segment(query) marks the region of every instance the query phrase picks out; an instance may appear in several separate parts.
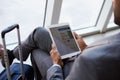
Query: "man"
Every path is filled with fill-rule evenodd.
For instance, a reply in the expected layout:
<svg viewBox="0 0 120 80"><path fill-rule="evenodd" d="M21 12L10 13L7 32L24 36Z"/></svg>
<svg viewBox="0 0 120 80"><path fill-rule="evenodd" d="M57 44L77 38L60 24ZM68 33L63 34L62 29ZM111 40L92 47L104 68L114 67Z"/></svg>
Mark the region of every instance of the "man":
<svg viewBox="0 0 120 80"><path fill-rule="evenodd" d="M32 53L31 56L32 61L35 72L37 76L36 79L38 80L43 79L41 80L46 80L46 77L47 71L52 65L52 60L49 54L51 50L51 46L52 42L49 34L48 31L47 32L44 28L38 27L40 28L36 28L28 37L22 44L22 47L23 59L26 60L29 54ZM65 61L64 62L63 70L64 76L62 77L66 78L66 75L67 77L71 69L72 65L74 61L72 60L67 60ZM16 48L10 51L8 50L9 53L10 65L15 57L16 58L19 59L18 54L18 49L16 46ZM79 37L76 33L75 35L81 49L87 48L86 47L87 45L85 43L82 39L83 38ZM5 53L2 51L5 51L1 48L0 54L2 57L2 62L3 66L5 66L4 63L3 54Z"/></svg>
<svg viewBox="0 0 120 80"><path fill-rule="evenodd" d="M89 46L85 49L82 52L75 61L71 70L69 74L65 79L66 80L120 80L120 48L120 33L113 36L103 39L99 41L95 44ZM64 79L62 67L63 66L62 63L61 58L55 46L52 46L52 49L50 53L53 61L54 65L48 69L47 76L47 80L62 80ZM120 27L120 0L113 0L114 11L115 19L115 23L119 25Z"/></svg>
<svg viewBox="0 0 120 80"><path fill-rule="evenodd" d="M24 62L28 57L31 52L33 54L31 54L32 56L31 57L34 70L35 70L35 75L37 80L44 79L42 80L46 80L46 73L48 68L52 65L52 63L51 59L49 55L50 49L51 51L51 46L52 42L49 34L48 31L41 27L39 27L35 29L34 30L28 37L21 45L23 57ZM12 50L9 50L7 51L8 53L9 60L10 66L15 58L19 59L18 46L16 47ZM4 58L4 50L2 45L0 45L0 55L2 59L1 62L4 67L5 67ZM49 63L45 65L43 65L43 63L44 61L46 61ZM51 60L47 60L47 58L49 59ZM50 65L50 66L46 66L46 65ZM43 68L45 69L42 69Z"/></svg>
<svg viewBox="0 0 120 80"><path fill-rule="evenodd" d="M35 29L22 44L21 47L22 47L23 59L25 61L29 55L31 53L32 53L31 56L31 58L35 74L35 78L38 80L43 79L41 80L46 80L46 77L47 71L52 65L52 60L49 53L50 53L51 49L51 46L52 42L49 34L48 31L41 27L39 27ZM19 59L18 54L19 56L18 51L18 47L17 47L12 50L8 50L9 62L11 65L14 59L15 58ZM64 76L66 77L68 74L70 70L71 66L73 62L74 61L71 61L67 63L67 61L70 61L69 60L65 61L66 63L64 65ZM74 33L77 40L81 49L83 50L87 45L86 44L80 36L79 36L75 33ZM2 58L2 64L5 68L4 57L4 50L2 45L0 45L0 55Z"/></svg>

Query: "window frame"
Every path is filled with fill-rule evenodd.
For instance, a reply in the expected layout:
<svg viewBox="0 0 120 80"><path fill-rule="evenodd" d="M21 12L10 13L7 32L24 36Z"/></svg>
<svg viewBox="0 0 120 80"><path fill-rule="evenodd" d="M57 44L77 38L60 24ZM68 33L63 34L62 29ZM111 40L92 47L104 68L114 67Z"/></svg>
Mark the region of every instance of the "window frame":
<svg viewBox="0 0 120 80"><path fill-rule="evenodd" d="M106 32L108 30L113 29L119 26L114 25L111 25L111 27L107 28L108 25L111 17L112 15L113 8L112 7L112 0L104 0L103 5L101 8L101 11L99 17L98 15L98 19L96 25L92 27L83 29L73 30L79 34L84 36L93 34ZM60 14L62 6L62 4L63 0L49 0L47 8L47 12L45 24L46 27L53 24L58 24L59 22ZM89 32L88 30L89 28Z"/></svg>

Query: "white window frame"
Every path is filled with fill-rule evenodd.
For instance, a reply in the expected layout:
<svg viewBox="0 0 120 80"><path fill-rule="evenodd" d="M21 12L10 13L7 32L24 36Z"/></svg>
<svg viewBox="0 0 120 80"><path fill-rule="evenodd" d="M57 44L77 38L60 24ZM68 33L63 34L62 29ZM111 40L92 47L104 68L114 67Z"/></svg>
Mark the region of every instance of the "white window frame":
<svg viewBox="0 0 120 80"><path fill-rule="evenodd" d="M110 19L111 18L113 9L112 8L112 0L104 0L103 6L102 6L100 14L96 24L94 27L90 27L88 32L88 28L85 29L75 30L77 33L84 36L93 34L98 33L102 33L107 31L109 29L107 27L109 23ZM63 0L49 0L48 3L47 9L47 13L46 17L45 26L48 26L54 24L58 24L59 23L60 11L61 13L62 4ZM116 25L111 25L114 26Z"/></svg>
<svg viewBox="0 0 120 80"><path fill-rule="evenodd" d="M45 27L46 27L53 24L58 24L61 10L62 2L64 0L48 0L47 8L45 9L47 9L46 12Z"/></svg>
<svg viewBox="0 0 120 80"><path fill-rule="evenodd" d="M100 31L101 32L105 32L110 19L112 14L112 0L105 0L103 4L103 6L100 16L98 20L98 22L96 26Z"/></svg>

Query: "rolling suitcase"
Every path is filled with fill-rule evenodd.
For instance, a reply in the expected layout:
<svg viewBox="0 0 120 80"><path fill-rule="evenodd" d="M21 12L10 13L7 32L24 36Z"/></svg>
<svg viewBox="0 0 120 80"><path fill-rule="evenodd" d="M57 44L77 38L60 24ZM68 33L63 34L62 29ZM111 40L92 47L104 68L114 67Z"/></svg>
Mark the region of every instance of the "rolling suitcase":
<svg viewBox="0 0 120 80"><path fill-rule="evenodd" d="M2 41L3 41L4 52L5 54L4 55L4 59L6 68L5 71L6 71L7 75L7 80L27 80L27 77L24 75L28 73L23 72L25 71L24 67L27 68L26 66L28 65L23 64L22 54L21 47L20 33L19 29L19 25L17 24L15 24L11 26L1 32ZM9 72L13 70L11 69L10 68L9 62L8 55L6 47L5 38L5 34L15 29L16 28L17 29L18 43L19 50L19 54L20 64L19 65L17 64L16 66L19 66L21 73L19 76L17 75L18 78L16 79L11 78L12 76L11 72ZM33 76L34 74L30 75L29 76ZM5 72L3 71L2 73L4 74ZM14 65L11 66L15 67ZM28 71L30 69L29 67ZM31 78L30 80L32 80ZM18 70L19 70L19 69L18 68ZM26 72L27 72L27 71L26 70ZM15 77L15 74L14 75ZM32 77L32 78L33 78L34 77Z"/></svg>

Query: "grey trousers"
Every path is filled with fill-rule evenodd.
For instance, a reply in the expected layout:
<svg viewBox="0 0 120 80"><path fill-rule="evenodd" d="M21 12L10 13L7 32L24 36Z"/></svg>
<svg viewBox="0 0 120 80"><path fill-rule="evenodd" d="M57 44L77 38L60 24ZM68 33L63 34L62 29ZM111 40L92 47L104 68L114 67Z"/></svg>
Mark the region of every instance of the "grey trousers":
<svg viewBox="0 0 120 80"><path fill-rule="evenodd" d="M46 80L46 75L47 71L52 65L52 60L49 54L49 53L51 49L51 47L52 41L48 32L45 28L39 27L35 29L34 30L22 44L22 50L23 56L23 60L26 60L31 52L31 59L34 70L35 75L35 79L38 80ZM64 66L63 68L63 72L65 77L69 74L70 69L72 66L73 61L67 61ZM14 56L19 59L18 54L18 48L16 47L13 51Z"/></svg>

